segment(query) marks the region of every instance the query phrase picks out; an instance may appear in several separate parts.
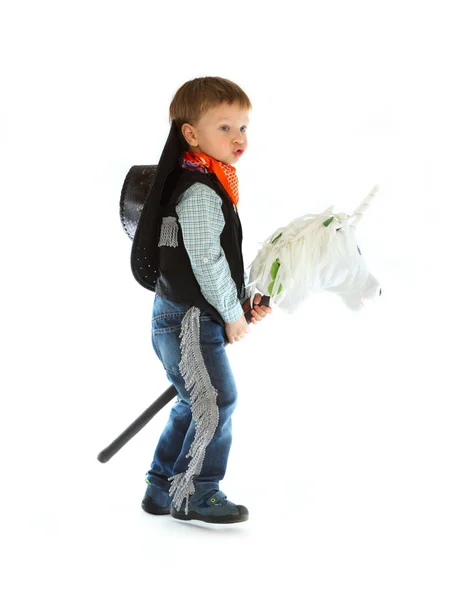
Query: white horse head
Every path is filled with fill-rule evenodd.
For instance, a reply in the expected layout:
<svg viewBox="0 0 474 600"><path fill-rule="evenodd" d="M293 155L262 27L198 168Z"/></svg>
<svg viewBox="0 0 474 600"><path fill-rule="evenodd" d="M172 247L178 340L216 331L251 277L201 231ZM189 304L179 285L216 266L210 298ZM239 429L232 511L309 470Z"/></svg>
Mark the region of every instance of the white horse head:
<svg viewBox="0 0 474 600"><path fill-rule="evenodd" d="M360 310L368 299L377 299L381 293L380 284L369 271L358 246L355 236L356 227L379 188L376 185L352 215L342 213L334 214L332 206L322 213L306 215L292 221L287 227L277 229L263 244L251 266L249 288L252 298L257 290L271 297L271 305L279 306L288 312L294 312L313 292L330 291L338 294L347 307L353 310Z"/></svg>

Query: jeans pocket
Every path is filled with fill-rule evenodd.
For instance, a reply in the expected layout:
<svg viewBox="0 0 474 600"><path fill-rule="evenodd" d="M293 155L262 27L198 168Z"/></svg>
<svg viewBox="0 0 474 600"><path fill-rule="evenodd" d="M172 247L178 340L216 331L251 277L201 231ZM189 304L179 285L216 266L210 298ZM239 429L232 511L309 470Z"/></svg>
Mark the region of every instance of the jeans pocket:
<svg viewBox="0 0 474 600"><path fill-rule="evenodd" d="M180 328L172 330L168 329L164 330L155 330L153 333L155 350L166 371L174 375L180 375L179 364L181 360L181 352L180 345L181 341L179 336L180 332Z"/></svg>
<svg viewBox="0 0 474 600"><path fill-rule="evenodd" d="M174 375L179 375L179 364L181 360L180 340L181 324L186 312L174 312L162 313L155 316L152 321L152 330L153 346L158 357L162 363L166 371Z"/></svg>

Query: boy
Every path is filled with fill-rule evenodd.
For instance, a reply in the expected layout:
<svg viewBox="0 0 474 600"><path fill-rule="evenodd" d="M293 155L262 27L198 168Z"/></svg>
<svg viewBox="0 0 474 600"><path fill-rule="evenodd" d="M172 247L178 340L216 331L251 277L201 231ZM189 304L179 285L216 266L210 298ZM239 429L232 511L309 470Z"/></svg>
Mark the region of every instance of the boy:
<svg viewBox="0 0 474 600"><path fill-rule="evenodd" d="M218 485L224 477L231 443L231 417L237 401L236 385L224 347L226 340L233 343L243 339L249 329L244 314L250 307L250 299L246 297L247 280L242 258L242 231L237 208L239 199L237 178L234 166L247 148L248 113L251 108L250 100L240 87L228 80L217 77L202 77L188 82L179 88L170 105L171 132L157 171L165 174L150 195L149 206L160 204L156 219L143 216L142 232L134 237L135 255L132 250L132 268L136 277L150 289L153 266L156 280L152 322L152 343L169 379L178 390L178 397L157 445L147 478L148 485L141 507L151 514L168 514L180 520L194 519L214 523L237 523L248 519L248 508L229 501ZM258 305L262 297L256 294L250 320L255 324L271 312L271 308ZM150 239L157 239L158 252L151 243ZM158 221L158 230L152 230L153 221Z"/></svg>

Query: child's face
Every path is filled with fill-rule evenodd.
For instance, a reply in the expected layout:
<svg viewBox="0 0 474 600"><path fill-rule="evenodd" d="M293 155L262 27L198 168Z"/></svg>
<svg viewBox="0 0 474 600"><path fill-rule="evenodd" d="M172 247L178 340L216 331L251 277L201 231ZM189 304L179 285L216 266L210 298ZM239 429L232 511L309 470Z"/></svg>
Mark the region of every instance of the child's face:
<svg viewBox="0 0 474 600"><path fill-rule="evenodd" d="M238 103L229 104L224 103L205 112L194 127L187 123L182 126L182 133L188 143L190 151L197 152L202 152L226 164L233 164L237 162L242 153L236 153L236 149L247 150L247 126L249 122L248 109L242 109Z"/></svg>

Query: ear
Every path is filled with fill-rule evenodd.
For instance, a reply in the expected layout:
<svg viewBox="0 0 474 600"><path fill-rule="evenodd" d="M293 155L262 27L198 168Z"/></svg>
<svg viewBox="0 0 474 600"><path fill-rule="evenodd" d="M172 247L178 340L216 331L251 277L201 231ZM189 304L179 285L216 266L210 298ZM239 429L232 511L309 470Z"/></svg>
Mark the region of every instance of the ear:
<svg viewBox="0 0 474 600"><path fill-rule="evenodd" d="M186 123L182 125L181 130L183 136L188 145L193 146L197 146L198 142L195 134L195 130L193 126L188 123Z"/></svg>

